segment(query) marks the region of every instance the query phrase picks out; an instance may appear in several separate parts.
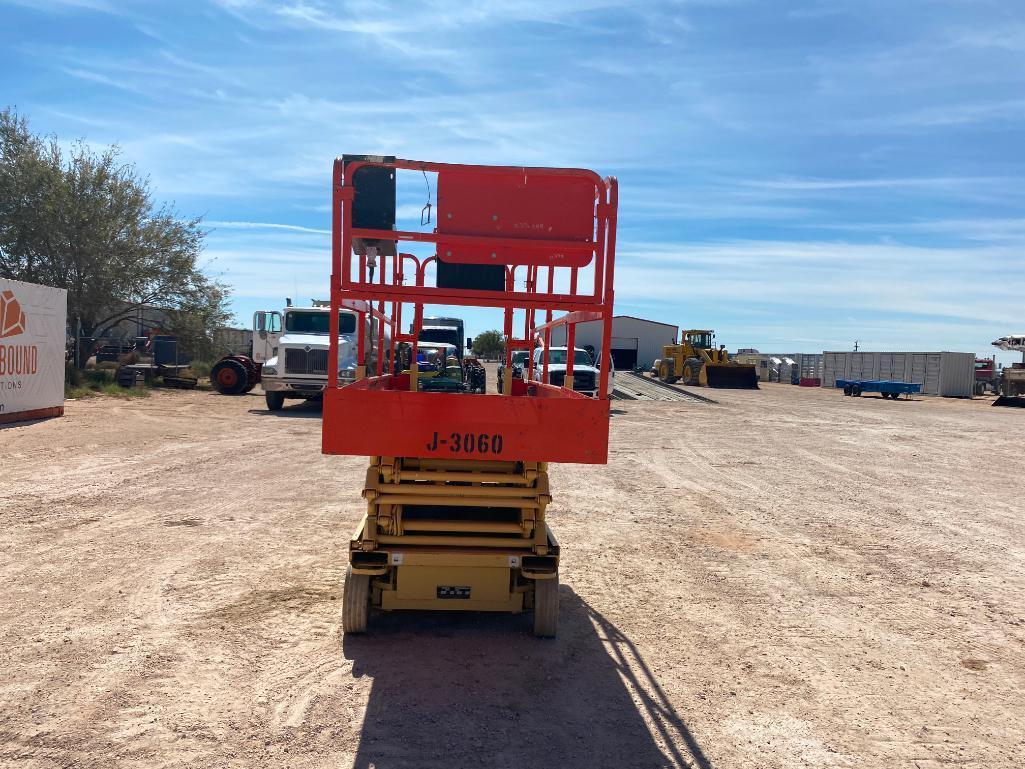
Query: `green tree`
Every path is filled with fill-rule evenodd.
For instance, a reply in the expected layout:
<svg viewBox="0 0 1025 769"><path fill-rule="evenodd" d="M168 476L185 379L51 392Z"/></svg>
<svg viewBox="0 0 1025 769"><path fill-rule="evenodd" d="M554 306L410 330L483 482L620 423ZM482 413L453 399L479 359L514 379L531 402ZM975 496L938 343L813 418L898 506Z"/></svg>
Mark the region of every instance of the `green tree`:
<svg viewBox="0 0 1025 769"><path fill-rule="evenodd" d="M497 330L491 330L480 333L474 338L472 346L473 352L479 357L490 359L498 358L504 355L506 345L503 334Z"/></svg>
<svg viewBox="0 0 1025 769"><path fill-rule="evenodd" d="M120 163L116 146L97 153L80 141L65 155L55 138L32 134L26 120L9 108L0 112L0 276L68 289L68 316L71 329L85 337L97 337L145 307L160 307L197 355L215 327L228 321L229 288L204 274L198 265L205 235L198 218L183 220L170 205L159 205L153 200L148 179L140 176L132 165ZM77 363L82 367L92 350L80 349Z"/></svg>

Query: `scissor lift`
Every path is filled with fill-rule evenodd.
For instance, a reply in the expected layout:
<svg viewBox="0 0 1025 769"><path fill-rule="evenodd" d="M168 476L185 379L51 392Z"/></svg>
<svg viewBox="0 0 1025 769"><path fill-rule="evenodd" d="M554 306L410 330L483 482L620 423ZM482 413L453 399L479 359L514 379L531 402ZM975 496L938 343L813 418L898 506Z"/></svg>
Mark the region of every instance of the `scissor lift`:
<svg viewBox="0 0 1025 769"><path fill-rule="evenodd" d="M323 452L371 457L363 491L367 511L351 539L343 600L343 630L348 633L366 632L371 608L534 612L535 635L555 636L558 616L559 545L546 522L549 462L604 464L607 460L609 403L606 397L609 371L618 182L581 169L470 166L348 155L335 161L333 180L332 325L342 307L358 312L360 329L368 316L378 330L375 340L358 339L356 382L341 387L332 365L324 398ZM506 377L501 395L437 390L417 370L417 343L426 305L490 307L504 309L507 371L514 350L544 346L539 364L547 375L549 341L553 327L565 324L567 347L574 349L576 323L599 320L603 330L597 399L574 392L571 354L563 388L532 380L529 368L522 381ZM434 232L394 230L394 178L402 170L436 174L438 211ZM402 243L433 243L433 254L422 258L402 251ZM403 306L413 306L410 333L402 333ZM337 360L338 335L333 327L329 360ZM514 330L514 310L523 312L523 324ZM437 278L428 286L427 269L433 262ZM389 349L367 350L383 340Z"/></svg>

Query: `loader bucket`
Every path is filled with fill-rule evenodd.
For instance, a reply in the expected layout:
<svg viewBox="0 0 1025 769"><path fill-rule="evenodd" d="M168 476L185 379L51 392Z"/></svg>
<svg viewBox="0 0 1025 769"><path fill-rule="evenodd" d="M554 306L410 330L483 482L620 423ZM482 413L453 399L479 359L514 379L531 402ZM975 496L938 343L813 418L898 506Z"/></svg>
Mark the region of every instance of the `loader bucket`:
<svg viewBox="0 0 1025 769"><path fill-rule="evenodd" d="M1025 408L1025 396L1013 396L1001 395L993 402L992 406L1000 406Z"/></svg>
<svg viewBox="0 0 1025 769"><path fill-rule="evenodd" d="M705 371L707 378L708 386L713 388L734 389L758 389L758 375L755 367L751 365L730 364L724 365L706 364Z"/></svg>

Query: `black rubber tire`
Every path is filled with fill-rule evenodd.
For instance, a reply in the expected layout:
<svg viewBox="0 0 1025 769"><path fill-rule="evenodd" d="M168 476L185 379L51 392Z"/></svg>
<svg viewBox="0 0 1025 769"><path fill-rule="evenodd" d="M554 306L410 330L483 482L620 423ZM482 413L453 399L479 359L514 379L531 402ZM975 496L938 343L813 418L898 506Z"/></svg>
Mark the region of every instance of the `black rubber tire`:
<svg viewBox="0 0 1025 769"><path fill-rule="evenodd" d="M246 369L239 361L229 359L220 361L213 366L210 375L210 381L212 385L220 394L229 395L237 395L243 393L248 385L248 377Z"/></svg>
<svg viewBox="0 0 1025 769"><path fill-rule="evenodd" d="M854 383L851 387L851 395L854 397L860 397L862 391L860 386Z"/></svg>
<svg viewBox="0 0 1025 769"><path fill-rule="evenodd" d="M545 638L554 638L557 634L559 611L559 579L557 573L554 578L537 580L534 581L534 619L533 634L538 637Z"/></svg>
<svg viewBox="0 0 1025 769"><path fill-rule="evenodd" d="M284 404L285 398L284 394L279 392L266 392L265 397L267 408L271 411L277 411L281 410Z"/></svg>
<svg viewBox="0 0 1025 769"><path fill-rule="evenodd" d="M679 377L675 375L674 367L671 361L661 361L659 375L657 378L666 383L671 384L675 383L679 381Z"/></svg>
<svg viewBox="0 0 1025 769"><path fill-rule="evenodd" d="M698 386L700 382L700 373L703 366L703 361L699 358L693 357L686 359L684 366L684 379L686 385L694 386Z"/></svg>
<svg viewBox="0 0 1025 769"><path fill-rule="evenodd" d="M342 612L342 629L345 634L358 634L367 632L370 606L370 579L369 575L353 574L350 565L347 569L343 589Z"/></svg>
<svg viewBox="0 0 1025 769"><path fill-rule="evenodd" d="M843 392L844 396L851 396L852 394L852 390L851 385L845 385L843 389Z"/></svg>

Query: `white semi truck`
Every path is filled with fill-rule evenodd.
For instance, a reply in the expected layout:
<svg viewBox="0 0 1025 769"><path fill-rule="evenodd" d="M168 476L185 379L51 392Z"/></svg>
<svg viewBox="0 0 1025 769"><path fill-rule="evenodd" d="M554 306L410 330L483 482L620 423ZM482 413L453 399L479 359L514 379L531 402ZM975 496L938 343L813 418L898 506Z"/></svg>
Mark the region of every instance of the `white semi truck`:
<svg viewBox="0 0 1025 769"><path fill-rule="evenodd" d="M329 303L314 301L311 307L287 307L280 311L258 311L254 313L252 356L229 356L216 363L211 372L211 382L223 394L238 394L249 391L258 381L264 390L267 407L273 411L280 410L288 398L319 399L327 385L330 324ZM339 314L338 378L341 383L354 381L356 372L357 339L356 332L358 317L355 312L343 310ZM377 349L389 349L390 335L386 329L383 345L379 343L377 324L368 316L365 321L364 330L369 370L376 368Z"/></svg>

